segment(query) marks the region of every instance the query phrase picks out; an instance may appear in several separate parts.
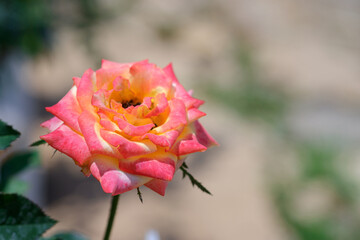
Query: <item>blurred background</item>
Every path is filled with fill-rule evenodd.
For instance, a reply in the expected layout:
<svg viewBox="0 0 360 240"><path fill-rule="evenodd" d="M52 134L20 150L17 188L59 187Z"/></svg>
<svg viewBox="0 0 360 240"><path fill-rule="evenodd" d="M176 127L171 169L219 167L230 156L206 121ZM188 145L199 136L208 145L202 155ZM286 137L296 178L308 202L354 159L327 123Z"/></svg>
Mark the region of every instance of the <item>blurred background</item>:
<svg viewBox="0 0 360 240"><path fill-rule="evenodd" d="M38 125L51 117L43 107L53 105L71 88L73 76L81 76L87 68L99 69L102 58L120 62L128 62L146 59L162 67L172 62L178 78L185 88L194 90L194 96L207 101L200 109L209 115L199 120L221 145L188 158L189 171L212 192L214 196L209 196L192 187L188 179L181 180L181 174L177 172L164 197L142 187L144 204L140 203L135 191L122 194L112 235L112 239L144 239L145 235L156 231L162 240L200 239L301 240L360 240L360 71L360 2L356 0L322 0L302 1L280 0L195 0L191 1L129 0L122 1L108 0L51 1L41 0L1 0L0 5L0 118L24 133L10 151L25 148L47 132ZM43 166L18 176L31 184L26 196L45 208L46 213L59 222L48 234L64 230L75 230L93 239L100 239L105 229L111 197L103 193L97 180L83 176L70 158L44 145L38 148Z"/></svg>

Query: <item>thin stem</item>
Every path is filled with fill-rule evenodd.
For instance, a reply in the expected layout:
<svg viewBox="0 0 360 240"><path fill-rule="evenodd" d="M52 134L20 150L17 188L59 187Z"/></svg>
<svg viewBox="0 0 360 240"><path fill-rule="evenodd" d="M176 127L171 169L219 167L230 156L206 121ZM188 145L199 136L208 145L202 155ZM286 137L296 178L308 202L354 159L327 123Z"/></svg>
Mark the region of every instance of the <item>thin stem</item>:
<svg viewBox="0 0 360 240"><path fill-rule="evenodd" d="M120 194L112 197L112 199L110 213L108 220L106 231L103 239L105 240L109 240L110 235L113 223L117 208L118 202L120 195Z"/></svg>

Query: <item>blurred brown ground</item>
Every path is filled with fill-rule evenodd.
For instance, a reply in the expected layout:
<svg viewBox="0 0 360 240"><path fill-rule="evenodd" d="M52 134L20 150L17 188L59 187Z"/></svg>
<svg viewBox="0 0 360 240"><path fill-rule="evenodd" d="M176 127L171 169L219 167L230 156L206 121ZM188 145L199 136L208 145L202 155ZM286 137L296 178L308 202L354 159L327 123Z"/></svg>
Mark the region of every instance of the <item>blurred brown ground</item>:
<svg viewBox="0 0 360 240"><path fill-rule="evenodd" d="M146 232L151 229L158 230L162 239L174 240L181 239L229 239L274 240L289 239L288 234L282 224L269 197L264 169L272 160L271 131L266 127L241 119L234 113L200 91L203 85L214 84L229 87L234 83L238 69L232 54L239 44L249 46L252 50L260 74L268 81L264 83L282 89L301 105L311 106L315 103L334 103L340 107L358 106L360 101L360 5L356 0L336 1L315 0L311 1L265 0L164 1L137 1L119 16L96 27L93 42L96 49L96 57L90 54L74 29L61 28L56 34L53 52L50 56L42 56L27 65L26 70L30 80L28 86L34 94L56 101L70 88L72 76L80 76L88 67L99 68L101 58L122 62L136 61L146 59L163 67L172 62L179 80L188 89L194 89L194 96L207 101L201 109L209 115L200 120L221 145L204 153L192 155L187 161L191 171L214 195L209 196L192 187L187 179L181 180L181 173L177 173L164 198L142 187L144 204L140 203L134 190L121 196L112 239L143 239ZM52 150L41 146L44 165L49 173L49 204L45 211L59 222L49 233L65 230L76 230L94 239L102 238L109 209L110 197L101 192L100 185L93 179L86 179L68 157L58 153L51 159ZM303 136L314 131L306 125L307 119L299 120L296 114L288 118ZM34 138L45 132L35 125Z"/></svg>

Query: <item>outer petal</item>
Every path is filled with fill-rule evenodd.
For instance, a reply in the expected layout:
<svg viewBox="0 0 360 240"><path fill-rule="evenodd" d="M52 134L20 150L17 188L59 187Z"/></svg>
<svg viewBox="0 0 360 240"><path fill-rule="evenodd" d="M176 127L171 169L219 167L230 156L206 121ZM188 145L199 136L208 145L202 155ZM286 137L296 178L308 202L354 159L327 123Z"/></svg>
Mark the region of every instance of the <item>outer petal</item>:
<svg viewBox="0 0 360 240"><path fill-rule="evenodd" d="M122 159L119 163L119 167L126 172L158 179L169 181L172 179L175 172L175 167L177 159L175 155L169 154L155 153L151 155L139 158L127 159Z"/></svg>
<svg viewBox="0 0 360 240"><path fill-rule="evenodd" d="M185 155L196 152L201 152L206 150L208 148L201 144L200 144L195 134L191 134L186 138L179 141L174 147L171 151L172 152L178 156L183 155Z"/></svg>
<svg viewBox="0 0 360 240"><path fill-rule="evenodd" d="M133 189L138 187L150 181L152 179L147 177L130 174L122 171L118 169L117 163L117 159L111 158L104 156L100 156L90 165L90 170L94 177L98 179L105 193L110 193L113 195L117 195Z"/></svg>
<svg viewBox="0 0 360 240"><path fill-rule="evenodd" d="M106 69L117 68L121 68L126 69L124 68L128 68L134 63L120 63L111 61L104 59L102 59L101 68Z"/></svg>
<svg viewBox="0 0 360 240"><path fill-rule="evenodd" d="M65 125L63 124L58 128L54 131L46 135L40 136L40 138L46 141L50 145L54 148L63 153L74 159L75 163L80 166L85 167L88 163L88 161L91 156L89 150L85 141L83 137L75 132Z"/></svg>
<svg viewBox="0 0 360 240"><path fill-rule="evenodd" d="M94 92L96 92L96 76L93 70L92 69L88 69L83 75L79 84L79 86L77 90L77 95L76 95L80 106L83 111L88 110L86 111L91 111L93 110L93 106L91 104L92 97Z"/></svg>
<svg viewBox="0 0 360 240"><path fill-rule="evenodd" d="M163 196L165 195L165 191L167 187L168 183L168 181L166 181L158 179L154 179L145 184L145 186L159 194Z"/></svg>
<svg viewBox="0 0 360 240"><path fill-rule="evenodd" d="M73 86L67 94L56 104L51 107L47 107L46 110L51 113L57 117L74 130L78 132L80 132L80 130L78 122L78 117L79 117L81 113L81 109L77 101L76 94L77 90L77 86Z"/></svg>
<svg viewBox="0 0 360 240"><path fill-rule="evenodd" d="M121 154L124 158L130 158L128 157L143 155L151 153L156 151L156 146L148 140L144 140L140 142L131 141L120 135L116 133L102 129L100 132L102 137L109 143L113 146L116 147Z"/></svg>
<svg viewBox="0 0 360 240"><path fill-rule="evenodd" d="M53 131L63 124L63 121L62 121L56 117L54 117L44 122L39 126L43 127L48 128L51 133Z"/></svg>
<svg viewBox="0 0 360 240"><path fill-rule="evenodd" d="M82 132L89 149L92 154L99 154L111 156L115 157L119 157L120 155L117 150L104 140L100 134L100 129L101 131L102 127L99 122L100 120L97 114L86 111L80 115L79 119L79 123L81 131Z"/></svg>
<svg viewBox="0 0 360 240"><path fill-rule="evenodd" d="M170 64L163 69L166 74L171 78L176 90L175 91L175 98L178 98L184 101L186 108L190 108L193 107L197 108L205 102L203 101L192 97L179 82L176 77L173 70L172 65L173 64Z"/></svg>
<svg viewBox="0 0 360 240"><path fill-rule="evenodd" d="M206 114L205 113L201 111L196 108L192 108L187 111L188 120L190 123L204 116L206 116Z"/></svg>
<svg viewBox="0 0 360 240"><path fill-rule="evenodd" d="M195 121L193 127L194 125L195 131L195 133L198 140L200 144L201 144L207 147L208 148L215 145L219 145L215 140L215 139L211 137L208 133L199 122L200 121Z"/></svg>

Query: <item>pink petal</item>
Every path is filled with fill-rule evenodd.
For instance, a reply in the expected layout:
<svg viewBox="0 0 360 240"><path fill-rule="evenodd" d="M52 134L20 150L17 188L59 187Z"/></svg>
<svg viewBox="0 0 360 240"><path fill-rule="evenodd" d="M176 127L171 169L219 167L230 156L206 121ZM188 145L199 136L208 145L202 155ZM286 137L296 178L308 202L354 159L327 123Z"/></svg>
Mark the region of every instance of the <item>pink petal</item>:
<svg viewBox="0 0 360 240"><path fill-rule="evenodd" d="M96 77L95 73L92 69L88 69L83 75L80 82L79 86L77 90L77 94L76 95L80 106L83 111L88 110L86 111L91 111L93 110L93 106L91 104L92 97L94 93L95 91L96 93Z"/></svg>
<svg viewBox="0 0 360 240"><path fill-rule="evenodd" d="M121 69L130 68L130 66L134 63L120 63L107 60L103 59L101 64L101 68L106 69L119 68Z"/></svg>
<svg viewBox="0 0 360 240"><path fill-rule="evenodd" d="M58 128L50 133L46 135L40 136L40 138L46 141L50 145L54 148L70 157L74 160L76 164L83 167L86 166L91 155L88 148L86 143L83 137L75 132L65 125L63 124Z"/></svg>
<svg viewBox="0 0 360 240"><path fill-rule="evenodd" d="M102 127L99 122L100 120L98 115L92 112L84 111L79 118L79 125L82 133L84 137L89 149L92 154L99 154L111 156L115 157L119 157L120 155L116 149L103 139L100 133Z"/></svg>
<svg viewBox="0 0 360 240"><path fill-rule="evenodd" d="M145 184L145 186L159 194L163 196L165 195L165 191L167 187L168 183L168 181L164 181L159 179L154 179Z"/></svg>
<svg viewBox="0 0 360 240"><path fill-rule="evenodd" d="M130 73L133 77L131 83L131 87L136 94L141 98L154 96L156 93L160 93L162 92L167 94L170 90L172 86L171 85L171 79L164 73L163 69L159 68L155 65L144 62L138 62L134 63L130 69Z"/></svg>
<svg viewBox="0 0 360 240"><path fill-rule="evenodd" d="M111 95L112 91L110 89L109 91L107 90L101 89L99 90L93 94L91 101L91 103L92 105L102 109L105 108L109 108L109 99Z"/></svg>
<svg viewBox="0 0 360 240"><path fill-rule="evenodd" d="M76 94L77 90L77 86L73 86L67 94L56 104L50 107L46 107L46 110L54 115L75 131L80 132L80 130L78 122L78 117L79 117L81 113L81 109L77 101Z"/></svg>
<svg viewBox="0 0 360 240"><path fill-rule="evenodd" d="M208 133L199 122L200 121L196 121L194 122L195 132L196 136L200 144L201 144L207 147L208 148L215 145L219 145L215 140L215 139L211 137Z"/></svg>
<svg viewBox="0 0 360 240"><path fill-rule="evenodd" d="M146 157L131 159L124 159L119 162L119 167L125 171L129 173L145 176L162 180L171 181L175 172L175 168L176 156L172 155L174 159L170 157L156 156L151 157Z"/></svg>
<svg viewBox="0 0 360 240"><path fill-rule="evenodd" d="M164 147L171 148L180 134L180 131L176 129L174 129L161 134L157 134L149 133L145 134L143 138L147 137L151 141L155 144L159 146Z"/></svg>
<svg viewBox="0 0 360 240"><path fill-rule="evenodd" d="M78 87L79 87L81 79L82 78L76 77L74 77L72 78L75 86Z"/></svg>
<svg viewBox="0 0 360 240"><path fill-rule="evenodd" d="M178 98L182 100L185 104L186 108L190 108L193 107L197 108L205 102L203 101L192 97L179 82L176 77L173 70L172 65L171 63L163 69L166 74L172 79L173 84L175 87L175 98Z"/></svg>
<svg viewBox="0 0 360 240"><path fill-rule="evenodd" d="M149 117L156 116L160 114L165 111L165 110L168 106L168 102L164 93L160 93L162 94L157 94L154 99L154 106L155 106L149 113L145 115L145 117Z"/></svg>
<svg viewBox="0 0 360 240"><path fill-rule="evenodd" d="M90 167L90 170L94 177L98 179L105 193L110 193L113 195L117 195L129 191L142 185L150 181L151 179L147 177L139 176L127 173L120 170L117 166L117 159L107 159L104 155L104 158L100 158L100 157L93 162Z"/></svg>
<svg viewBox="0 0 360 240"><path fill-rule="evenodd" d="M63 121L62 121L56 117L54 117L44 122L39 126L43 127L48 128L51 133L53 131L63 124Z"/></svg>
<svg viewBox="0 0 360 240"><path fill-rule="evenodd" d="M111 120L107 115L101 112L99 113L98 111L98 115L100 116L100 123L103 128L104 126L104 129L115 132L116 131L120 131L120 129L117 124L112 121Z"/></svg>
<svg viewBox="0 0 360 240"><path fill-rule="evenodd" d="M116 133L102 129L100 132L101 132L101 136L109 143L113 146L116 147L123 157L124 158L128 158L134 156L142 155L151 153L156 151L156 147L151 141L143 140L140 142L131 141Z"/></svg>
<svg viewBox="0 0 360 240"><path fill-rule="evenodd" d="M185 106L183 102L177 99L173 99L169 101L170 113L167 119L164 124L154 129L157 133L163 133L163 132L182 127L187 124L187 115Z"/></svg>
<svg viewBox="0 0 360 240"><path fill-rule="evenodd" d="M126 134L130 136L141 136L147 133L152 128L156 125L152 124L148 124L139 126L135 126L131 124L127 121L120 117L114 117L114 119L118 124L119 128Z"/></svg>
<svg viewBox="0 0 360 240"><path fill-rule="evenodd" d="M196 108L192 108L188 110L187 113L188 120L190 123L204 116L206 116L206 113L205 113L201 111Z"/></svg>
<svg viewBox="0 0 360 240"><path fill-rule="evenodd" d="M198 152L202 152L206 150L207 149L204 145L200 144L195 134L188 135L190 136L186 138L181 140L175 145L173 149L171 149L171 152L177 155L177 156L190 154L191 153Z"/></svg>
<svg viewBox="0 0 360 240"><path fill-rule="evenodd" d="M97 89L103 89L107 90L111 89L113 85L113 81L118 77L122 75L126 70L128 73L129 69L129 66L125 67L127 65L122 65L124 66L120 68L112 68L106 69L102 68L96 71L96 83Z"/></svg>

